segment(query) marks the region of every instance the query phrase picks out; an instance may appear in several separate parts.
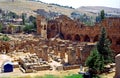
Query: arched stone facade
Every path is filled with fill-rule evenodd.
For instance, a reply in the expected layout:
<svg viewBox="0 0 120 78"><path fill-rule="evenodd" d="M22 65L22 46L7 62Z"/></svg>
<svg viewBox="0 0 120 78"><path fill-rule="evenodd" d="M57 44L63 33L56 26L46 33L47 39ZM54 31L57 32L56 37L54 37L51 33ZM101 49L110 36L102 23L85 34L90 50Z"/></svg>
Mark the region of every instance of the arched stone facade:
<svg viewBox="0 0 120 78"><path fill-rule="evenodd" d="M66 37L67 40L72 40L72 36L69 34L67 34Z"/></svg>
<svg viewBox="0 0 120 78"><path fill-rule="evenodd" d="M81 41L81 39L79 35L77 33L74 37L74 41Z"/></svg>
<svg viewBox="0 0 120 78"><path fill-rule="evenodd" d="M84 42L90 42L90 37L87 35L85 35L84 38Z"/></svg>
<svg viewBox="0 0 120 78"><path fill-rule="evenodd" d="M98 41L100 33L101 33L101 27L104 27L106 29L108 37L112 43L112 44L111 48L117 53L115 54L120 53L120 48L119 50L120 44L120 17L111 17L104 19L101 23L97 23L93 26L86 26L80 22L73 20L64 15L62 15L57 18L53 20L48 21L47 31L47 33L48 31L47 36L50 36L47 38L49 38L53 37L59 33L62 33L64 35L64 39L69 40L84 42L94 42ZM38 15L37 26L37 32L41 31L40 30L39 26L40 26L39 16Z"/></svg>
<svg viewBox="0 0 120 78"><path fill-rule="evenodd" d="M96 35L93 40L93 42L95 42L99 40L99 35Z"/></svg>
<svg viewBox="0 0 120 78"><path fill-rule="evenodd" d="M116 41L116 45L118 45L119 47L120 43L120 39L119 37Z"/></svg>

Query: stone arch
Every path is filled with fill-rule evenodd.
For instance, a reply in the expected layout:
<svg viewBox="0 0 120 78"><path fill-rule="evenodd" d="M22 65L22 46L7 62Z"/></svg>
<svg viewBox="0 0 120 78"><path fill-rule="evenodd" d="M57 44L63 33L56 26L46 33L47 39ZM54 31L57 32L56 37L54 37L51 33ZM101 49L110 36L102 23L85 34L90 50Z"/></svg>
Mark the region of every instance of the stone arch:
<svg viewBox="0 0 120 78"><path fill-rule="evenodd" d="M81 41L81 39L79 35L77 33L74 37L74 40L77 41Z"/></svg>
<svg viewBox="0 0 120 78"><path fill-rule="evenodd" d="M119 37L116 41L116 45L120 45L120 39Z"/></svg>
<svg viewBox="0 0 120 78"><path fill-rule="evenodd" d="M90 37L87 35L85 35L84 38L84 42L90 42Z"/></svg>
<svg viewBox="0 0 120 78"><path fill-rule="evenodd" d="M93 42L97 42L99 39L99 35L96 35L94 38Z"/></svg>
<svg viewBox="0 0 120 78"><path fill-rule="evenodd" d="M72 40L72 38L70 34L69 33L66 37L67 40Z"/></svg>

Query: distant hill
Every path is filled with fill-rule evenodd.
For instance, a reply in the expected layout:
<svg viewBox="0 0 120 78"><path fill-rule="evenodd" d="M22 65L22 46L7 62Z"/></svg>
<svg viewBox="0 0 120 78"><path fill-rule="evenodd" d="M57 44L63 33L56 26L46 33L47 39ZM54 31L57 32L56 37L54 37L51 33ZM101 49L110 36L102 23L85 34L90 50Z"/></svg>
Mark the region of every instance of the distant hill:
<svg viewBox="0 0 120 78"><path fill-rule="evenodd" d="M71 15L73 12L79 14L86 14L90 16L96 16L98 12L99 13L102 9L104 9L106 13L114 15L120 15L120 9L112 8L108 7L96 6L92 7L94 6L85 6L75 9L71 7L67 6L64 6L56 4L50 4L46 3L36 0L14 0L14 2L11 1L13 0L0 0L0 7L1 9L11 11L17 13L17 14L26 13L29 15L37 15L37 13L41 13L47 15L51 14L54 15L59 14L57 15L62 14L69 16L70 18L71 16ZM39 12L42 11L44 12ZM38 10L39 9L41 10Z"/></svg>
<svg viewBox="0 0 120 78"><path fill-rule="evenodd" d="M36 11L38 9L43 9L47 12L52 11L52 12L56 12L67 15L67 16L71 16L70 15L72 11L73 13L74 9L66 8L54 5L50 5L46 3L34 1L22 0L15 0L15 2L13 2L10 0L0 0L0 8L4 10L12 11L18 14L25 13L26 13L30 15L35 15L37 14L33 11Z"/></svg>
<svg viewBox="0 0 120 78"><path fill-rule="evenodd" d="M113 15L120 15L120 8L114 8L101 6L83 6L76 9L79 11L84 11L90 13L97 14L102 10L106 11L105 12L105 13Z"/></svg>

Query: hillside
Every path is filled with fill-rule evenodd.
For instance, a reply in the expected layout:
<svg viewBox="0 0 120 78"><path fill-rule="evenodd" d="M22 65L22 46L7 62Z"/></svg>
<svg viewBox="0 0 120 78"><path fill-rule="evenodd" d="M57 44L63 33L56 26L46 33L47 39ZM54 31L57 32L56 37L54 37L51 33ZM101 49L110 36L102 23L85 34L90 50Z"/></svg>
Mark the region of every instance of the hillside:
<svg viewBox="0 0 120 78"><path fill-rule="evenodd" d="M76 9L65 6L63 6L56 4L50 4L39 1L39 2L36 0L14 0L14 2L11 1L13 0L0 0L0 7L1 9L11 11L17 13L17 14L26 13L29 15L36 15L38 14L34 11L37 11L37 9L44 9L46 13L47 12L54 12L59 14L63 14L68 16L71 17L71 13L76 12L78 14L84 14L84 13L88 15L89 16L96 16L98 12L99 13L102 9L104 9L106 13L114 15L118 15L119 17L120 13L120 9L106 7L96 6L92 7L94 6L87 6L81 7Z"/></svg>
<svg viewBox="0 0 120 78"><path fill-rule="evenodd" d="M103 11L104 9L105 13L113 15L120 15L120 8L114 8L101 6L83 6L76 9L79 11L83 11L95 14L99 13L102 9Z"/></svg>
<svg viewBox="0 0 120 78"><path fill-rule="evenodd" d="M43 9L48 12L51 11L56 12L67 15L68 16L70 16L70 13L73 12L73 9L66 8L53 5L50 5L45 3L32 1L22 0L15 0L15 2L13 2L9 0L0 0L0 8L2 8L4 10L12 11L18 14L20 14L24 12L25 13L32 15L36 15L36 13L32 11L34 11L38 9Z"/></svg>

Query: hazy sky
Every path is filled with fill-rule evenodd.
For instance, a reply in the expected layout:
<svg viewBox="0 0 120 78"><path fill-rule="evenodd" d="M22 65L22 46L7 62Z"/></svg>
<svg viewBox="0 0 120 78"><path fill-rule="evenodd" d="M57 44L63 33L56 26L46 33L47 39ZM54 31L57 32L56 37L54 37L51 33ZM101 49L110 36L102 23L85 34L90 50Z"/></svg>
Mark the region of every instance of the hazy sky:
<svg viewBox="0 0 120 78"><path fill-rule="evenodd" d="M40 1L48 3L55 3L66 6L67 4L67 6L71 6L75 8L77 8L81 6L104 6L116 8L120 8L120 0L40 0Z"/></svg>

